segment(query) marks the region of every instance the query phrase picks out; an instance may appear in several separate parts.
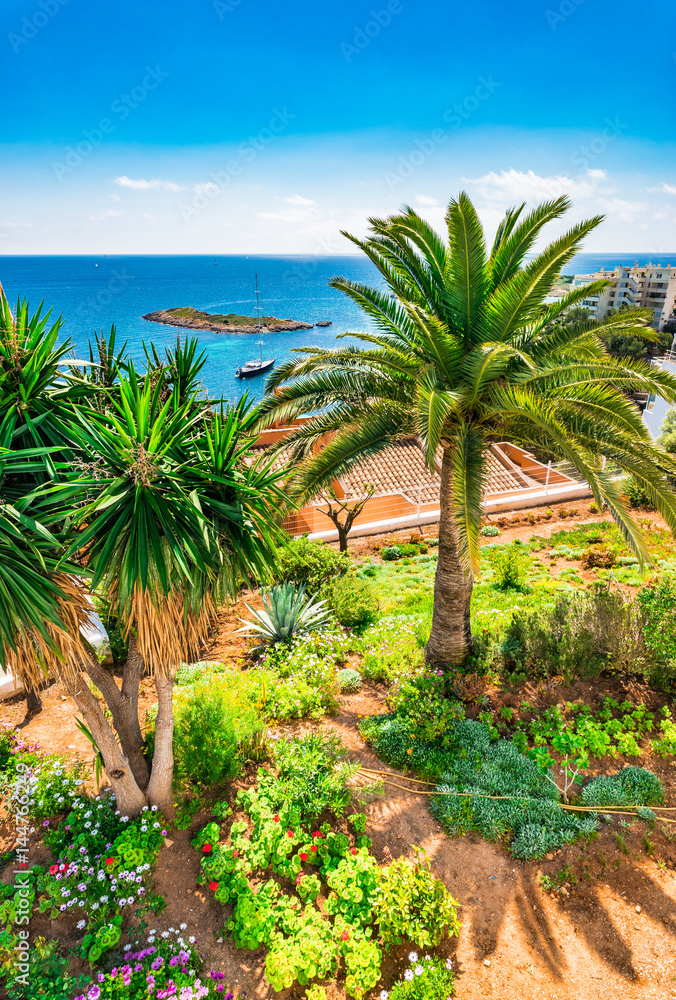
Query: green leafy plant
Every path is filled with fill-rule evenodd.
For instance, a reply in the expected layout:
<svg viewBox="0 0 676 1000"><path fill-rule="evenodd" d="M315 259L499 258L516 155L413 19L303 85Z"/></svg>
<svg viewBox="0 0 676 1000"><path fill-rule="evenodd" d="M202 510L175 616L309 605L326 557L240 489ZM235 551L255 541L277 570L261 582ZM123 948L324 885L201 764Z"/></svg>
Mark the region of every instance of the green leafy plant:
<svg viewBox="0 0 676 1000"><path fill-rule="evenodd" d="M338 675L338 680L340 687L342 693L350 694L359 691L362 685L362 678L358 671L350 668L345 668L340 671Z"/></svg>
<svg viewBox="0 0 676 1000"><path fill-rule="evenodd" d="M495 576L495 584L500 590L522 589L525 584L529 560L527 554L520 545L514 543L496 548L491 551L490 560Z"/></svg>
<svg viewBox="0 0 676 1000"><path fill-rule="evenodd" d="M490 524L482 526L480 533L483 537L496 537L501 534L500 529L495 525Z"/></svg>
<svg viewBox="0 0 676 1000"><path fill-rule="evenodd" d="M382 559L386 561L395 561L401 559L403 555L402 548L396 545L391 546L387 546L382 549L380 554Z"/></svg>
<svg viewBox="0 0 676 1000"><path fill-rule="evenodd" d="M414 863L402 857L394 861L381 873L380 886L376 897L375 914L382 943L388 949L409 940L421 948L436 947L446 934L459 935L460 925L457 916L458 902L453 899L442 881L434 878L429 869L429 863L420 850Z"/></svg>
<svg viewBox="0 0 676 1000"><path fill-rule="evenodd" d="M304 584L308 594L314 595L330 580L346 573L349 566L348 557L329 546L303 537L289 542L286 546L278 551L276 578L278 582L289 581L299 586Z"/></svg>
<svg viewBox="0 0 676 1000"><path fill-rule="evenodd" d="M333 611L340 624L360 634L370 625L378 620L379 610L379 601L373 586L370 581L361 579L352 574L347 574L332 581L324 586L321 591L321 595L326 599L328 605Z"/></svg>
<svg viewBox="0 0 676 1000"><path fill-rule="evenodd" d="M254 621L248 621L236 632L259 635L269 644L290 642L294 637L313 631L319 631L328 627L333 617L324 600L318 600L314 597L306 598L304 583L297 587L293 583L287 582L270 588L262 597L264 609L259 611L245 605L254 617Z"/></svg>

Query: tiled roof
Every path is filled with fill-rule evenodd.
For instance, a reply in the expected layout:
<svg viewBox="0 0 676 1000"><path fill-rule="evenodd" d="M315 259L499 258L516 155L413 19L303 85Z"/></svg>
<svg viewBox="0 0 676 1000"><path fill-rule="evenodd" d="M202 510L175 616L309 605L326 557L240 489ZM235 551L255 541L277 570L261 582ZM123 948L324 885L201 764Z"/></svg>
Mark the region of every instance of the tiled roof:
<svg viewBox="0 0 676 1000"><path fill-rule="evenodd" d="M420 503L434 502L439 497L439 476L431 474L425 463L423 451L414 439L405 439L382 452L369 458L339 479L349 497L363 496L365 484L375 486L377 493L387 493L404 492L414 503L418 501L418 492L420 488Z"/></svg>
<svg viewBox="0 0 676 1000"><path fill-rule="evenodd" d="M440 478L438 474L432 474L426 465L423 451L416 439L407 438L362 462L339 479L348 498L362 497L369 485L375 486L376 494L404 493L413 503L435 503L439 497ZM517 468L512 468L512 462L494 445L487 457L487 494L496 494L530 488L539 488L541 484ZM290 449L284 448L277 452L274 464L275 469L283 468L294 469ZM252 454L256 456L266 451L266 447L252 448ZM437 467L441 461L441 450L437 457Z"/></svg>

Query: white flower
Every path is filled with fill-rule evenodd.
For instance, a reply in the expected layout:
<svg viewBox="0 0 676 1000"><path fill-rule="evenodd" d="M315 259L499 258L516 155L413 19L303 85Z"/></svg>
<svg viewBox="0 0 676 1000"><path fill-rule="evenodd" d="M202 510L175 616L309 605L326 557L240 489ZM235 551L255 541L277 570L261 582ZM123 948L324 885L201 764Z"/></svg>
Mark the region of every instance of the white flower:
<svg viewBox="0 0 676 1000"><path fill-rule="evenodd" d="M132 946L132 944L128 943L127 945L126 943L123 950L126 952L131 950Z"/></svg>
<svg viewBox="0 0 676 1000"><path fill-rule="evenodd" d="M86 921L83 919L77 922L77 929L79 930L83 929L86 925Z"/></svg>
<svg viewBox="0 0 676 1000"><path fill-rule="evenodd" d="M420 964L416 966L415 970L415 974L419 976L420 974L421 976L424 971L424 967Z"/></svg>
<svg viewBox="0 0 676 1000"><path fill-rule="evenodd" d="M447 970L451 970L453 966L452 960L449 957L446 961L446 968Z"/></svg>
<svg viewBox="0 0 676 1000"><path fill-rule="evenodd" d="M414 977L414 974L412 969L406 969L405 973L404 974L404 978L408 981L412 981Z"/></svg>
<svg viewBox="0 0 676 1000"><path fill-rule="evenodd" d="M162 937L166 939L167 938L169 937L169 932L167 931L163 931L161 934Z"/></svg>
<svg viewBox="0 0 676 1000"><path fill-rule="evenodd" d="M418 958L417 952L413 951L408 955L409 962L413 963L417 962Z"/></svg>
<svg viewBox="0 0 676 1000"><path fill-rule="evenodd" d="M187 929L187 924L185 923L181 923L180 925L180 929L183 930Z"/></svg>
<svg viewBox="0 0 676 1000"><path fill-rule="evenodd" d="M155 805L154 804L151 808L151 811L156 812L158 807Z"/></svg>
<svg viewBox="0 0 676 1000"><path fill-rule="evenodd" d="M380 994L380 1000L388 1000L389 996L389 994L386 990L382 990Z"/></svg>
<svg viewBox="0 0 676 1000"><path fill-rule="evenodd" d="M430 955L426 955L424 958L424 961L427 962L431 962L432 960Z"/></svg>
<svg viewBox="0 0 676 1000"><path fill-rule="evenodd" d="M148 937L148 942L149 944L153 944L154 943L156 939L154 935L153 937L152 935Z"/></svg>

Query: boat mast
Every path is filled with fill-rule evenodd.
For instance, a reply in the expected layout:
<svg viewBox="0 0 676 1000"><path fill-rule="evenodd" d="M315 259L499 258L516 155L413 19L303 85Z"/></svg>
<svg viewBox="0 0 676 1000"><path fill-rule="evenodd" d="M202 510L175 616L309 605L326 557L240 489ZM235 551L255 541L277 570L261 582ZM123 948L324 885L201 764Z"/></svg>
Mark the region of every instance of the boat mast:
<svg viewBox="0 0 676 1000"><path fill-rule="evenodd" d="M262 342L261 333L260 316L259 293L258 285L257 272L255 274L256 296L256 304L257 312L259 343L260 362L262 363Z"/></svg>

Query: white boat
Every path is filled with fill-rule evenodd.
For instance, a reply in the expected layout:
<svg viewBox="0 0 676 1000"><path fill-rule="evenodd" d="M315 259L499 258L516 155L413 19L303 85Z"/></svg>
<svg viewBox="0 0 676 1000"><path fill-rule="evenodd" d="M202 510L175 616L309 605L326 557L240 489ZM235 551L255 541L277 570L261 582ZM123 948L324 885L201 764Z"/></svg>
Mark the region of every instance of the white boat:
<svg viewBox="0 0 676 1000"><path fill-rule="evenodd" d="M236 370L236 377L243 378L250 378L261 374L269 370L274 366L276 359L274 358L264 360L262 351L263 343L261 332L259 293L257 277L256 272L256 302L258 329L258 334L259 358L247 362Z"/></svg>

